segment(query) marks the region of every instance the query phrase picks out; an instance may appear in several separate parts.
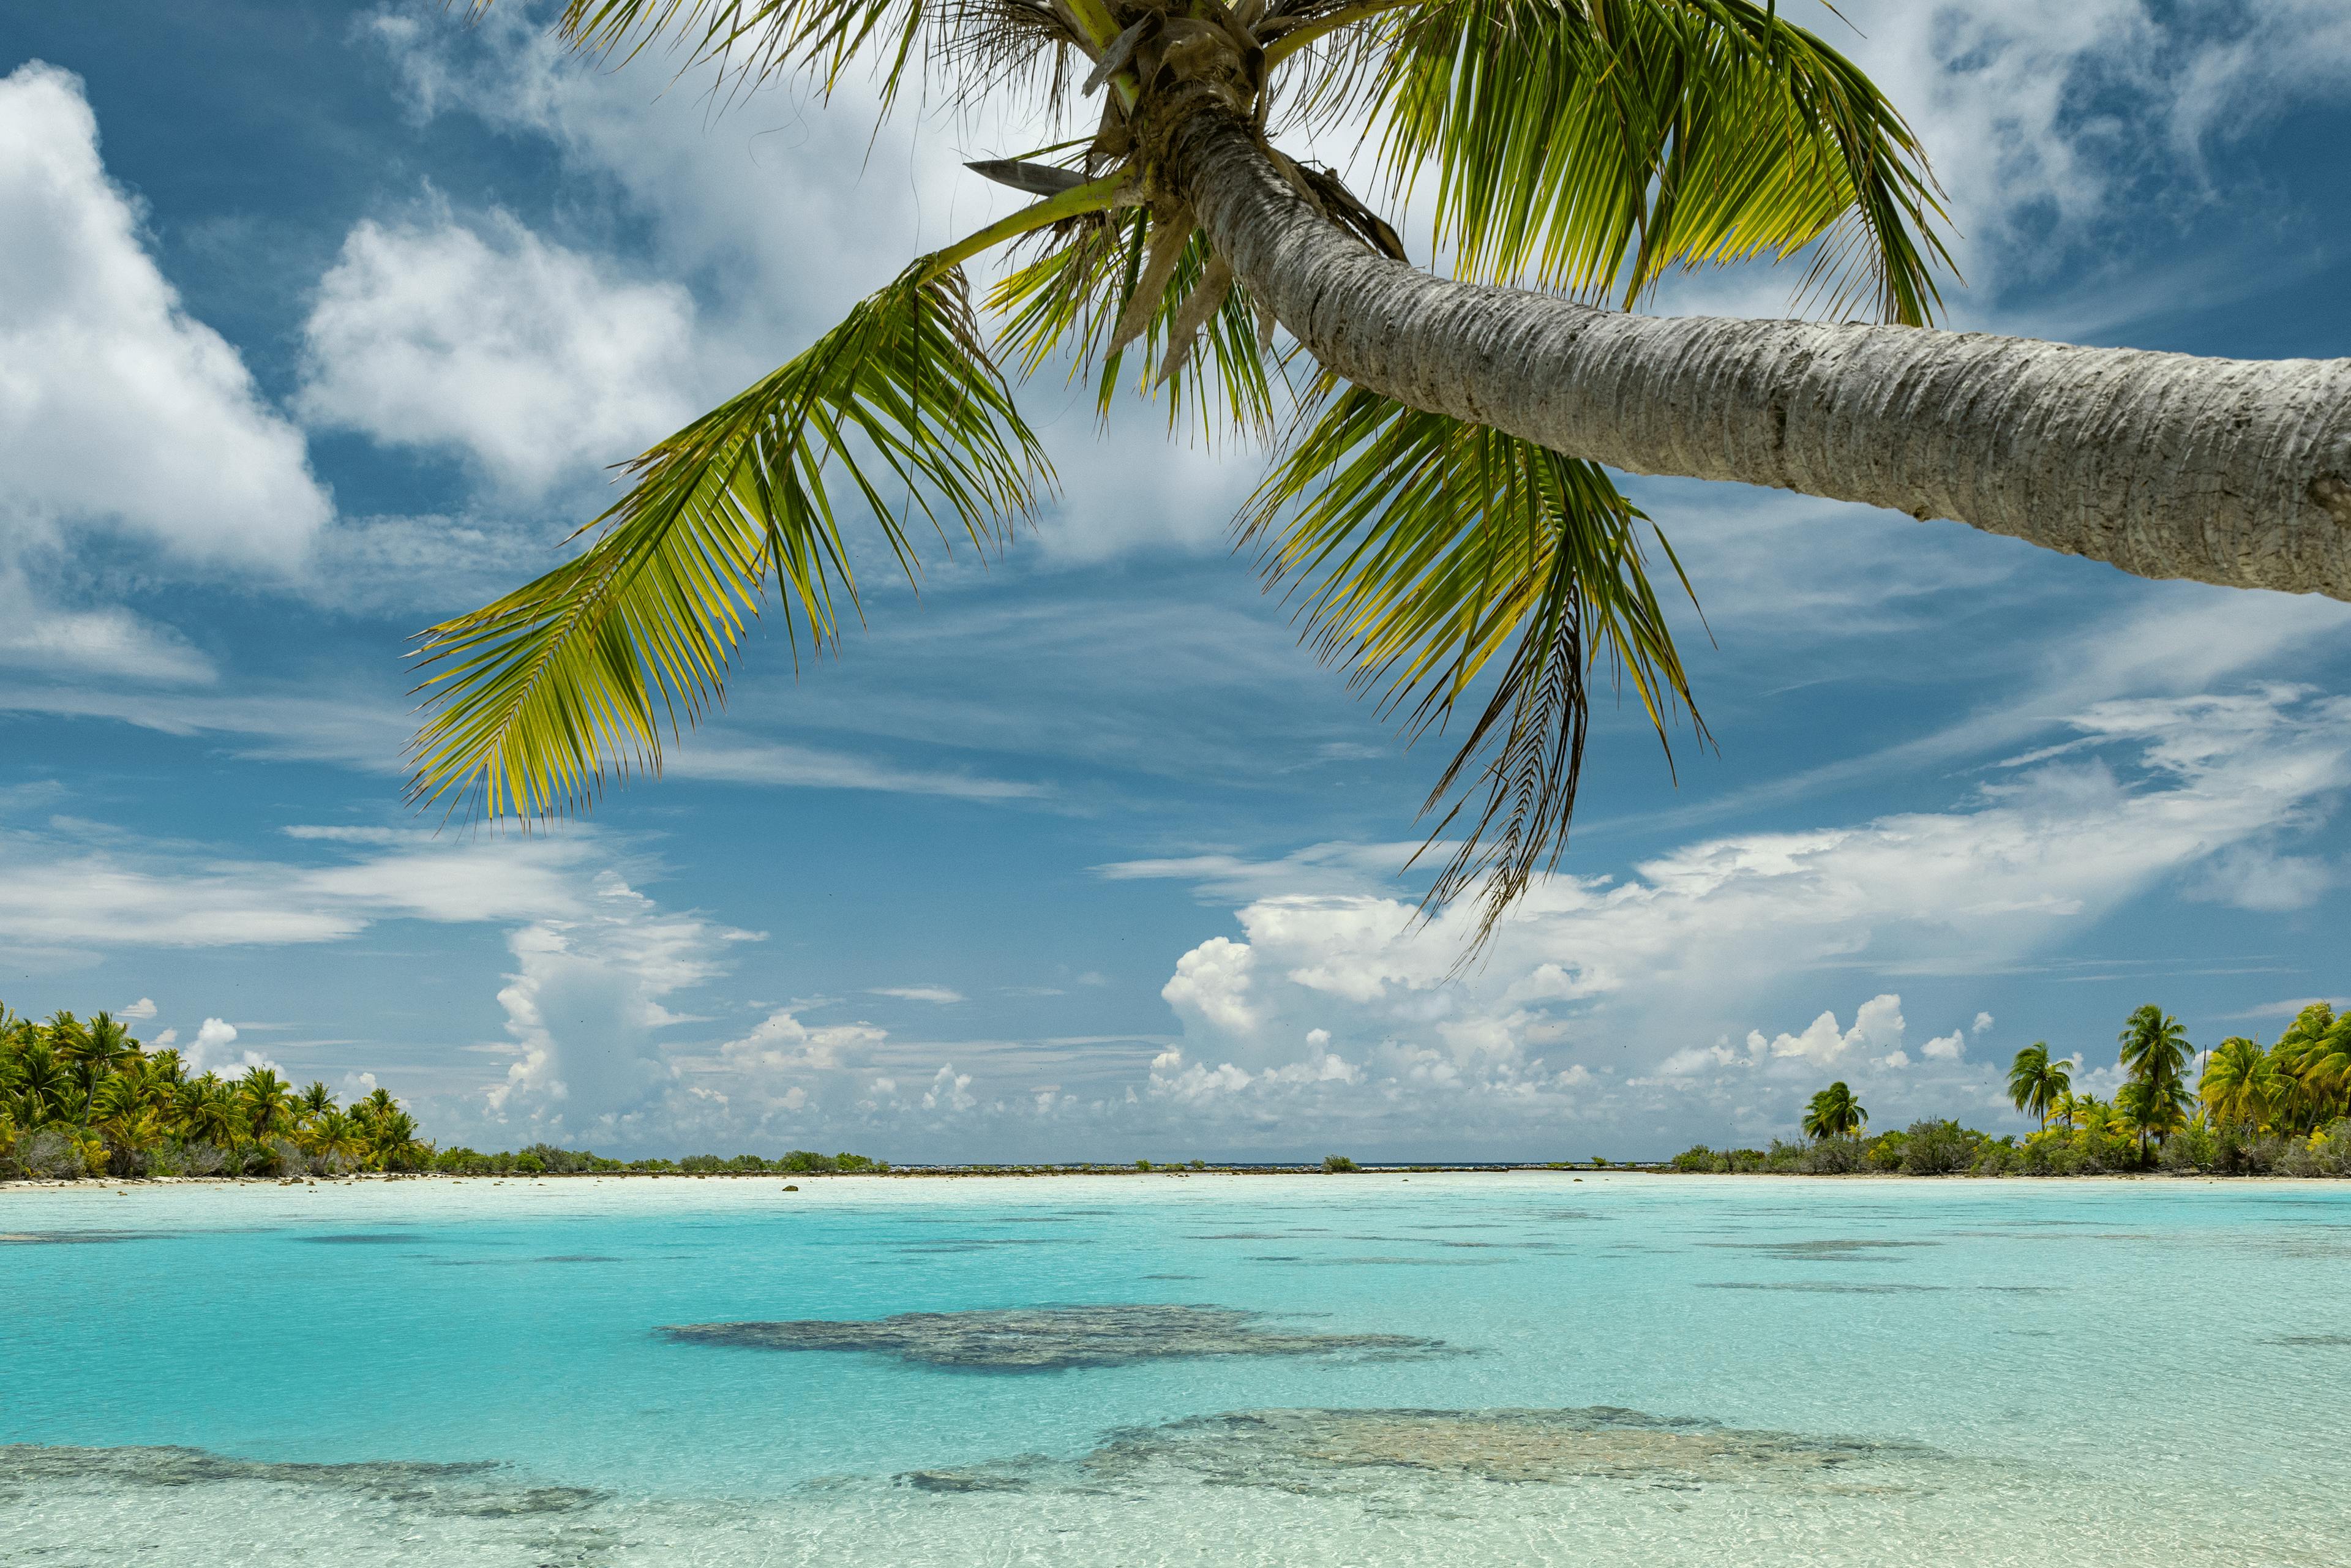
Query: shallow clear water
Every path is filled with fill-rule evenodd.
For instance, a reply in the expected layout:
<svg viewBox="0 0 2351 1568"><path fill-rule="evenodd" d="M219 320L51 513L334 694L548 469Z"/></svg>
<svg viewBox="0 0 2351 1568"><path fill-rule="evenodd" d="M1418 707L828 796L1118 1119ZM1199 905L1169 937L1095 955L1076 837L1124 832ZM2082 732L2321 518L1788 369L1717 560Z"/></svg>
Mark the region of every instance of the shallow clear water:
<svg viewBox="0 0 2351 1568"><path fill-rule="evenodd" d="M1832 1181L1507 1175L925 1180L424 1182L307 1186L0 1189L0 1563L245 1562L700 1564L1230 1563L2343 1563L2351 1542L2351 1191L2324 1184ZM671 1335L664 1328L749 1322L787 1327Z"/></svg>

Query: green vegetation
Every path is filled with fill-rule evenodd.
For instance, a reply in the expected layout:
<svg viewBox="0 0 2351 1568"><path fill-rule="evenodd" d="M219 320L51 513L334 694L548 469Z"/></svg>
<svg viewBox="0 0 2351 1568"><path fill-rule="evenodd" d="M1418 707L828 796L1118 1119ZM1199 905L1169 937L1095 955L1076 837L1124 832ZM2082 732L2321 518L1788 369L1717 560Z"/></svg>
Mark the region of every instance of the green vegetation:
<svg viewBox="0 0 2351 1568"><path fill-rule="evenodd" d="M272 1069L256 1065L233 1080L208 1071L190 1078L175 1050L145 1051L121 1022L103 1010L86 1020L64 1010L41 1022L22 1019L0 1005L0 1176L45 1177L328 1174L352 1170L422 1170L433 1153L410 1116L381 1089L346 1107L320 1082L298 1093Z"/></svg>
<svg viewBox="0 0 2351 1568"><path fill-rule="evenodd" d="M2016 1054L2007 1080L2011 1102L2021 1111L2036 1117L2044 1130L2060 1100L2071 1093L2070 1061L2053 1060L2045 1041L2038 1041Z"/></svg>
<svg viewBox="0 0 2351 1568"><path fill-rule="evenodd" d="M623 1162L541 1143L517 1153L483 1154L467 1148L435 1149L388 1092L379 1089L346 1107L322 1082L298 1092L273 1069L258 1065L230 1080L209 1071L191 1077L176 1050L148 1051L109 1012L83 1019L61 1010L44 1022L23 1019L0 1004L0 1178L328 1176L375 1172L538 1176L596 1173L790 1174L888 1172L888 1164L858 1155L794 1151L775 1161L750 1155Z"/></svg>
<svg viewBox="0 0 2351 1568"><path fill-rule="evenodd" d="M1813 1095L1808 1105L1802 1125L1806 1137L1817 1140L1852 1137L1867 1123L1867 1111L1856 1102L1846 1082L1839 1081Z"/></svg>
<svg viewBox="0 0 2351 1568"><path fill-rule="evenodd" d="M1326 1174L1336 1174L1355 1172L1360 1168L1353 1159L1345 1155L1331 1155L1324 1157L1321 1168Z"/></svg>
<svg viewBox="0 0 2351 1568"><path fill-rule="evenodd" d="M2197 1053L2179 1020L2152 1003L2134 1010L2118 1038L2122 1083L2111 1103L2073 1089L2073 1059L2053 1059L2045 1040L2017 1052L2007 1077L2010 1100L2042 1125L2025 1137L1996 1136L1946 1120L1923 1120L1866 1140L1858 1135L1867 1117L1841 1082L1813 1096L1804 1121L1805 1144L1774 1141L1769 1149L1692 1147L1669 1163L1676 1171L1729 1173L2066 1176L2159 1171L2217 1175L2351 1176L2351 1016L2314 1002L2267 1049L2245 1037L2230 1037L2212 1048L2191 1090L2189 1070Z"/></svg>

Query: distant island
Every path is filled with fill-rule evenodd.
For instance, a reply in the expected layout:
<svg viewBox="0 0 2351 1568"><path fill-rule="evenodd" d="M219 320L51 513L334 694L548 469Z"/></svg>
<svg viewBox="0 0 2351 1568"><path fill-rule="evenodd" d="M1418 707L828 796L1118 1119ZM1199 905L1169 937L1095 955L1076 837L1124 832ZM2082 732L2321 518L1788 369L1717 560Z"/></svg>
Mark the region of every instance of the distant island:
<svg viewBox="0 0 2351 1568"><path fill-rule="evenodd" d="M232 1077L190 1072L175 1049L148 1050L110 1013L26 1019L0 1004L0 1179L290 1178L381 1174L476 1176L820 1175L836 1174L997 1176L1196 1172L1346 1174L1367 1168L1335 1154L1316 1164L1071 1163L902 1166L860 1154L706 1155L626 1161L541 1143L513 1152L434 1147L392 1096L381 1087L346 1106L323 1082L298 1091L268 1065ZM2238 1036L2199 1053L2177 1020L2151 1003L2134 1011L2119 1037L2121 1084L2110 1102L2074 1089L2078 1057L2056 1057L2044 1040L2017 1053L2008 1077L2011 1102L2042 1124L2025 1136L1993 1135L1947 1119L1919 1119L1903 1130L1866 1134L1868 1114L1846 1082L1835 1082L1811 1097L1799 1143L1774 1138L1768 1148L1694 1146L1660 1166L1628 1161L1399 1164L1380 1168L1410 1172L1479 1168L1647 1169L1695 1174L2071 1176L2151 1172L2222 1176L2351 1176L2351 1016L2314 1002L2268 1047ZM2188 1071L2199 1055L2204 1059L2191 1092Z"/></svg>
<svg viewBox="0 0 2351 1568"><path fill-rule="evenodd" d="M255 1066L231 1080L209 1071L190 1075L177 1050L146 1050L122 1022L103 1010L85 1019L65 1010L36 1022L0 1004L0 1179L329 1176L371 1173L491 1176L563 1174L728 1175L887 1172L888 1164L862 1155L795 1151L773 1161L751 1155L622 1161L542 1144L514 1153L436 1148L421 1137L415 1120L381 1088L346 1106L323 1082L298 1092L271 1067Z"/></svg>
<svg viewBox="0 0 2351 1568"><path fill-rule="evenodd" d="M1667 1163L1678 1172L1834 1175L1876 1172L1917 1176L2064 1176L2155 1171L2216 1176L2351 1176L2351 1016L2314 1001L2267 1049L2247 1037L2229 1037L2205 1053L2195 1050L2177 1019L2151 1003L2134 1010L2118 1037L2121 1084L2111 1102L2074 1090L2076 1058L2053 1056L2044 1040L2018 1051L2006 1083L2012 1104L2042 1124L2025 1137L1991 1135L1950 1120L1921 1119L1905 1130L1865 1137L1867 1114L1845 1082L1835 1082L1812 1097L1803 1124L1804 1143L1773 1140L1769 1149L1692 1147ZM2199 1054L2205 1059L2191 1094L2187 1071Z"/></svg>

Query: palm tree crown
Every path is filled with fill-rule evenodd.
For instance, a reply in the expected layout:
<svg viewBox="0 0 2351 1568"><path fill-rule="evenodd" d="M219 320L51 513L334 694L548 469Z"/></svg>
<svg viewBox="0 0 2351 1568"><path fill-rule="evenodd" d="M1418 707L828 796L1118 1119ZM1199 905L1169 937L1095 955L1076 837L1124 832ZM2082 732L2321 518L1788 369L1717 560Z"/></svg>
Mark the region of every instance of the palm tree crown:
<svg viewBox="0 0 2351 1568"><path fill-rule="evenodd" d="M1369 126L1390 193L1431 193L1431 245L1465 279L1519 283L1629 309L1670 269L1804 256L1803 293L1830 311L1923 325L1937 308L1942 208L1910 129L1860 69L1765 0L569 0L559 31L578 49L627 56L667 39L739 83L804 73L825 89L872 64L889 99L926 70L954 102L1025 89L1099 124L1049 162L981 162L977 172L1040 199L909 267L783 368L634 459L635 487L603 517L587 552L506 598L425 633L425 689L438 707L415 742L414 795L499 816L582 809L611 778L660 766L664 728L716 701L743 626L776 593L788 632L826 648L859 601L841 513L855 503L913 580L922 531L994 548L1052 485L1052 469L998 371L1065 363L1096 379L1104 402L1125 379L1165 395L1172 422L1264 438L1294 413L1294 436L1238 524L1270 579L1300 595L1310 641L1421 735L1437 730L1483 672L1473 720L1426 802L1451 850L1429 898L1481 889L1487 924L1560 855L1578 786L1593 676L1628 680L1663 740L1680 719L1705 734L1650 571L1686 590L1670 550L1595 463L1287 365L1267 298L1240 278L1186 192L1184 136L1206 118L1244 126L1270 168L1363 254L1402 257L1400 236L1332 172L1284 155L1269 138ZM998 329L985 340L962 265L1015 240L1031 247L986 297Z"/></svg>
<svg viewBox="0 0 2351 1568"><path fill-rule="evenodd" d="M2070 1060L2052 1058L2045 1041L2038 1041L2017 1053L2009 1073L2008 1087L2012 1103L2021 1111L2035 1116L2043 1127L2071 1093Z"/></svg>
<svg viewBox="0 0 2351 1568"><path fill-rule="evenodd" d="M2268 1127L2291 1092L2291 1082L2276 1057L2248 1038L2230 1037L2215 1047L2199 1080L2197 1092L2216 1126L2240 1126L2257 1131Z"/></svg>
<svg viewBox="0 0 2351 1568"><path fill-rule="evenodd" d="M1802 1124L1804 1135L1815 1139L1846 1136L1855 1133L1867 1123L1867 1112L1859 1104L1845 1082L1838 1081L1814 1094L1809 1103Z"/></svg>

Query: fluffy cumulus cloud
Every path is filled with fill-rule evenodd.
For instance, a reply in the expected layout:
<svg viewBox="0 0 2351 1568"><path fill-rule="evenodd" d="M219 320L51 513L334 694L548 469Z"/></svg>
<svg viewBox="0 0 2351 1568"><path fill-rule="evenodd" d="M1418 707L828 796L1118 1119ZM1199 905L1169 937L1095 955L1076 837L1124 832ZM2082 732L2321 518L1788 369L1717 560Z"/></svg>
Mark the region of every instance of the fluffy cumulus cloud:
<svg viewBox="0 0 2351 1568"><path fill-rule="evenodd" d="M697 410L689 392L695 319L693 298L676 283L627 279L608 261L550 244L502 211L467 223L439 208L418 222L358 224L323 278L304 330L307 369L298 407L312 423L362 432L387 444L445 448L466 455L499 487L537 494L563 476L597 471L684 423Z"/></svg>
<svg viewBox="0 0 2351 1568"><path fill-rule="evenodd" d="M475 26L458 26L434 0L417 0L375 13L367 28L402 78L413 111L423 119L457 118L540 141L611 205L600 214L647 234L652 276L690 284L704 307L675 340L684 358L664 364L664 387L691 386L695 413L788 358L918 256L1009 212L1026 198L973 175L964 162L987 147L1008 153L1064 138L1036 100L1014 94L960 121L902 112L884 120L877 84L853 73L820 102L799 82L707 94L699 71L660 91L669 62L647 56L615 72L569 56L525 6L499 7ZM1122 397L1098 429L1091 396L1065 386L1058 364L1031 379L1021 393L1024 411L1051 448L1063 494L1039 517L1033 542L1057 566L1084 566L1153 546L1213 553L1228 548L1228 522L1255 485L1257 465L1228 451L1169 439L1161 404ZM514 368L551 375L558 361L537 340L517 346ZM609 463L637 446L581 441L580 459ZM611 279L622 271L611 260L564 253ZM557 247L507 226L511 249ZM996 258L973 264L982 284Z"/></svg>
<svg viewBox="0 0 2351 1568"><path fill-rule="evenodd" d="M1258 892L1237 911L1244 937L1212 936L1182 956L1164 991L1186 1035L1153 1066L1153 1092L1197 1108L1225 1104L1243 1122L1311 1092L1322 1115L1359 1119L1371 1135L1408 1136L1415 1122L1464 1130L1578 1117L1653 1128L1792 1125L1799 1090L1826 1072L1894 1073L1917 1088L1972 1082L1986 1070L1967 1051L1993 1020L1971 1007L1914 1045L1896 991L1862 1000L1847 1024L1828 1009L1800 1029L1750 1023L1740 1015L1814 996L1856 968L1960 978L2022 960L2147 891L2191 878L2239 843L2320 820L2351 780L2350 702L2283 687L2222 695L2102 702L2074 716L2076 743L2000 770L1956 808L1796 832L1736 834L1697 842L1644 862L1625 878L1560 876L1534 890L1480 964L1456 973L1463 915L1416 927L1410 904L1379 891ZM1229 887L1248 879L1229 865L1209 873Z"/></svg>
<svg viewBox="0 0 2351 1568"><path fill-rule="evenodd" d="M235 1026L218 1017L205 1017L193 1038L182 1051L183 1064L191 1074L215 1073L225 1078L235 1077L253 1068L265 1068L284 1074L279 1062L255 1049L237 1049L239 1031ZM164 1032L172 1039L160 1039L154 1043L159 1048L172 1043L173 1030Z"/></svg>
<svg viewBox="0 0 2351 1568"><path fill-rule="evenodd" d="M663 1097L678 1074L658 1042L659 1032L681 1021L664 1000L717 974L716 948L747 935L713 926L695 916L665 912L613 873L597 876L590 898L576 918L537 921L513 933L508 944L517 967L497 997L518 1054L503 1082L488 1092L486 1103L489 1121L556 1139L597 1134L626 1137L631 1123Z"/></svg>
<svg viewBox="0 0 2351 1568"><path fill-rule="evenodd" d="M298 562L331 512L329 499L308 468L303 435L261 398L235 349L186 312L142 241L139 204L110 179L100 157L98 123L77 77L36 62L0 80L0 466L9 476L0 498L0 664L47 673L183 683L210 679L210 662L176 632L115 605L78 603L76 562L90 535L124 538L179 569L256 570L282 577Z"/></svg>
<svg viewBox="0 0 2351 1568"><path fill-rule="evenodd" d="M279 567L298 555L329 516L329 502L308 472L301 434L262 402L237 352L215 332L188 316L141 241L138 207L108 176L99 157L98 124L76 77L37 62L0 80L0 464L11 476L0 507L15 528L65 524L120 528L190 559Z"/></svg>

